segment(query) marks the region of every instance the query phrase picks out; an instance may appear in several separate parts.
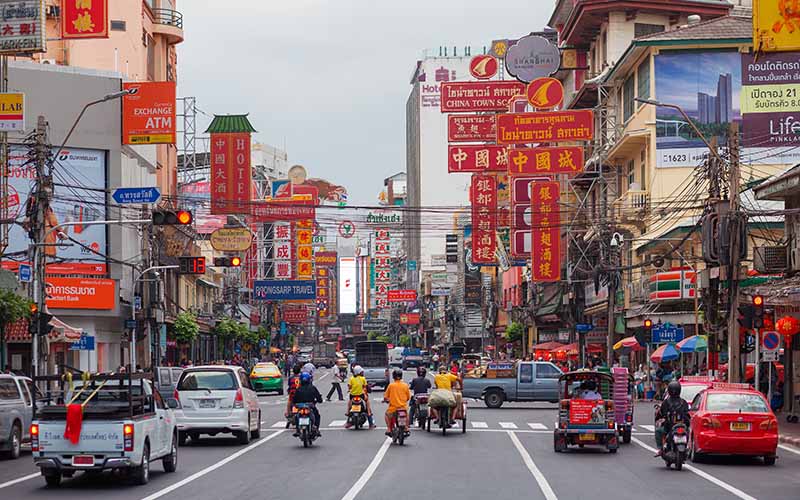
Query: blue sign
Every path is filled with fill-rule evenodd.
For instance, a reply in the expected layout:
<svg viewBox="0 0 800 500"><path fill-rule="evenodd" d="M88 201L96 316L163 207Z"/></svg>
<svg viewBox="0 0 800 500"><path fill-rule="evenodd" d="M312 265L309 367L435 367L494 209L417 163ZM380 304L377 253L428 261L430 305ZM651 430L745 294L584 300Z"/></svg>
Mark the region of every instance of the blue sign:
<svg viewBox="0 0 800 500"><path fill-rule="evenodd" d="M668 323L663 324L657 324L652 327L652 338L651 343L656 344L671 343L679 342L684 339L685 332L683 327L672 325Z"/></svg>
<svg viewBox="0 0 800 500"><path fill-rule="evenodd" d="M415 260L411 260L407 261L407 269L410 271L416 271L417 269L417 261Z"/></svg>
<svg viewBox="0 0 800 500"><path fill-rule="evenodd" d="M84 334L82 334L79 340L71 344L70 350L82 350L91 351L95 350L95 337Z"/></svg>
<svg viewBox="0 0 800 500"><path fill-rule="evenodd" d="M261 348L265 348L267 347L267 343L266 339L260 339L259 342L259 347Z"/></svg>
<svg viewBox="0 0 800 500"><path fill-rule="evenodd" d="M592 324L588 324L580 323L576 325L576 331L583 333L589 332L590 331L594 328Z"/></svg>
<svg viewBox="0 0 800 500"><path fill-rule="evenodd" d="M155 187L143 187L141 188L118 188L113 192L112 196L115 201L120 204L149 203L155 203L160 197L160 191Z"/></svg>
<svg viewBox="0 0 800 500"><path fill-rule="evenodd" d="M237 343L237 344L234 345L234 350L236 354L241 354L242 349L241 345Z"/></svg>
<svg viewBox="0 0 800 500"><path fill-rule="evenodd" d="M764 350L769 351L773 351L778 349L780 344L780 338L776 331L768 331L764 332L762 340L762 346Z"/></svg>
<svg viewBox="0 0 800 500"><path fill-rule="evenodd" d="M132 319L126 319L125 322L125 328L128 329L135 329L137 325L137 324L136 320Z"/></svg>
<svg viewBox="0 0 800 500"><path fill-rule="evenodd" d="M253 299L259 301L278 301L301 300L314 300L316 297L316 281L312 280L258 280L254 282L253 291Z"/></svg>
<svg viewBox="0 0 800 500"><path fill-rule="evenodd" d="M30 265L26 264L20 264L18 270L18 278L20 282L32 282L32 270Z"/></svg>
<svg viewBox="0 0 800 500"><path fill-rule="evenodd" d="M141 310L142 308L142 298L140 295L136 295L134 299L134 306L135 310Z"/></svg>
<svg viewBox="0 0 800 500"><path fill-rule="evenodd" d="M159 330L159 337L160 351L162 356L166 356L167 348L167 328L166 324L162 323Z"/></svg>
<svg viewBox="0 0 800 500"><path fill-rule="evenodd" d="M288 332L287 325L285 321L281 321L280 324L280 335L282 336L286 336Z"/></svg>

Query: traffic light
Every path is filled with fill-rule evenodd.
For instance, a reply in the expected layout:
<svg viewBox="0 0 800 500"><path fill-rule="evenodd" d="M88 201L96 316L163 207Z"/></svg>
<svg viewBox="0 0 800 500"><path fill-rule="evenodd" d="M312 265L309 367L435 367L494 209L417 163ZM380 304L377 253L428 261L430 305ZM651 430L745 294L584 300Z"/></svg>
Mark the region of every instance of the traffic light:
<svg viewBox="0 0 800 500"><path fill-rule="evenodd" d="M190 225L193 221L193 216L191 211L185 210L180 210L176 211L172 210L154 210L152 213L152 223L154 226L173 225Z"/></svg>
<svg viewBox="0 0 800 500"><path fill-rule="evenodd" d="M199 256L181 256L179 259L179 274L205 274L206 268L205 257Z"/></svg>
<svg viewBox="0 0 800 500"><path fill-rule="evenodd" d="M651 329L653 325L653 323L651 319L645 319L643 323L645 329Z"/></svg>
<svg viewBox="0 0 800 500"><path fill-rule="evenodd" d="M29 326L29 330L33 337L36 335L47 336L54 329L50 322L54 316L44 312L38 312L38 309L35 304L31 304L31 314Z"/></svg>
<svg viewBox="0 0 800 500"><path fill-rule="evenodd" d="M760 329L764 327L764 299L762 295L757 295L752 298L753 310L753 328Z"/></svg>
<svg viewBox="0 0 800 500"><path fill-rule="evenodd" d="M738 308L739 316L737 320L739 324L742 328L748 329L752 329L754 325L754 306L751 304L741 304Z"/></svg>
<svg viewBox="0 0 800 500"><path fill-rule="evenodd" d="M242 263L242 259L236 255L232 257L214 257L214 267L240 267Z"/></svg>

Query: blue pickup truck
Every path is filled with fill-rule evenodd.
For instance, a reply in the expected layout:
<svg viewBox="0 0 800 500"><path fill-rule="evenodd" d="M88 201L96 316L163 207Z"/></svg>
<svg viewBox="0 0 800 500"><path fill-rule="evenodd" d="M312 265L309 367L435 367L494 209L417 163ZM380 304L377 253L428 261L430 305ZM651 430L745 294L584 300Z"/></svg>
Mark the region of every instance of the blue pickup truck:
<svg viewBox="0 0 800 500"><path fill-rule="evenodd" d="M464 398L482 399L488 408L500 408L504 402L558 402L558 380L563 372L555 365L548 362L518 362L510 367L517 376L506 378L463 378L464 384L462 394ZM491 363L488 369L492 369Z"/></svg>

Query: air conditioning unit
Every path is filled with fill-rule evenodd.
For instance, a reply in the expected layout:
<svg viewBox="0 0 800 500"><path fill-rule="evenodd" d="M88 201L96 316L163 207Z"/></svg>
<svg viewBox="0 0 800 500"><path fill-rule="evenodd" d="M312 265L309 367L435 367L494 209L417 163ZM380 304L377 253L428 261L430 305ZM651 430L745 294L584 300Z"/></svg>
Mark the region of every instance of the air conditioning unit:
<svg viewBox="0 0 800 500"><path fill-rule="evenodd" d="M755 270L762 273L783 273L787 268L788 263L787 256L787 246L761 246L754 248L753 258Z"/></svg>
<svg viewBox="0 0 800 500"><path fill-rule="evenodd" d="M57 65L57 60L55 59L40 59L39 61L41 65L42 64Z"/></svg>
<svg viewBox="0 0 800 500"><path fill-rule="evenodd" d="M660 270L665 270L670 268L671 262L670 260L664 258L664 256L660 254L654 254L650 256L650 261L655 269Z"/></svg>

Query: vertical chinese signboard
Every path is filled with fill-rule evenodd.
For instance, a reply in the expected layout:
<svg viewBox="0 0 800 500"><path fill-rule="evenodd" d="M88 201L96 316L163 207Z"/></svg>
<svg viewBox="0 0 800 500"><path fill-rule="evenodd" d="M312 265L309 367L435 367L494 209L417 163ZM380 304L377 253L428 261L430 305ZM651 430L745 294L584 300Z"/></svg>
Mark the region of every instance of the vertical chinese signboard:
<svg viewBox="0 0 800 500"><path fill-rule="evenodd" d="M0 11L3 15L3 20L0 26L0 55L13 55L46 52L45 13L45 0L0 0Z"/></svg>
<svg viewBox="0 0 800 500"><path fill-rule="evenodd" d="M327 319L329 315L330 301L330 268L317 265L316 270L317 294L316 300L317 310L317 314L320 319Z"/></svg>
<svg viewBox="0 0 800 500"><path fill-rule="evenodd" d="M532 241L532 281L547 282L559 281L560 277L560 213L559 209L560 191L560 186L559 182L541 181L535 181L530 184L532 219L531 237Z"/></svg>
<svg viewBox="0 0 800 500"><path fill-rule="evenodd" d="M108 0L61 0L61 39L70 39L109 38Z"/></svg>
<svg viewBox="0 0 800 500"><path fill-rule="evenodd" d="M292 245L293 241L292 234L291 223L287 222L276 222L273 227L274 234L273 239L274 278L277 279L287 280L292 278Z"/></svg>
<svg viewBox="0 0 800 500"><path fill-rule="evenodd" d="M211 148L211 214L246 214L250 212L251 190L250 133L212 133L210 138Z"/></svg>
<svg viewBox="0 0 800 500"><path fill-rule="evenodd" d="M297 278L303 280L312 279L313 275L313 261L314 257L312 244L313 240L313 230L314 224L313 220L306 219L295 222L295 231L297 254Z"/></svg>
<svg viewBox="0 0 800 500"><path fill-rule="evenodd" d="M472 178L471 192L472 204L472 224L473 228L472 243L472 262L478 264L490 264L495 263L497 210L497 179L493 176L488 175L474 174Z"/></svg>
<svg viewBox="0 0 800 500"><path fill-rule="evenodd" d="M374 264L375 270L375 286L376 308L381 309L389 307L388 294L391 282L391 259L390 244L391 236L388 228L379 228L375 230L375 244L374 252L375 260Z"/></svg>

